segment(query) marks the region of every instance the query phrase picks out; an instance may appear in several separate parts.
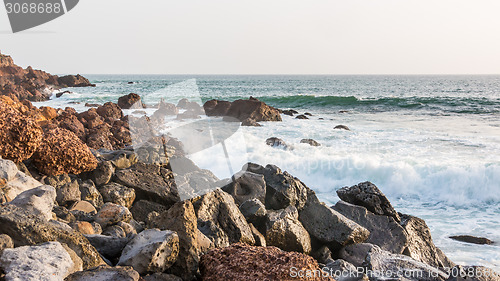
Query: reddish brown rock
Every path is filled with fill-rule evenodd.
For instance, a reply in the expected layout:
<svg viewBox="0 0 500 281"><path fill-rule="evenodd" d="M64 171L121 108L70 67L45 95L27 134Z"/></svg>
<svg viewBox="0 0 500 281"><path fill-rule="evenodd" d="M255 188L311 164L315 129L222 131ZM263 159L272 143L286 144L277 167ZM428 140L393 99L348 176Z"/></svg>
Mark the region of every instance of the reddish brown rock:
<svg viewBox="0 0 500 281"><path fill-rule="evenodd" d="M84 126L76 116L76 115L69 113L65 111L57 118L57 122L59 122L59 127L69 130L76 134L80 139L85 140L86 133L85 128Z"/></svg>
<svg viewBox="0 0 500 281"><path fill-rule="evenodd" d="M228 111L231 105L231 102L227 101L216 100L214 99L215 100L210 100L206 102L203 106L204 109L207 116L225 116Z"/></svg>
<svg viewBox="0 0 500 281"><path fill-rule="evenodd" d="M266 247L248 246L244 244L234 244L226 248L215 249L202 256L200 263L200 270L202 275L202 279L206 281L231 280L326 280L334 280L333 278L323 277L322 273L317 262L311 257L304 254L293 252L286 252L274 247ZM312 277L305 277L306 272L310 272ZM299 271L303 273L304 277L298 276Z"/></svg>
<svg viewBox="0 0 500 281"><path fill-rule="evenodd" d="M119 119L123 117L123 113L120 107L116 104L111 102L108 102L103 105L98 107L96 110L99 115L104 118L106 118Z"/></svg>
<svg viewBox="0 0 500 281"><path fill-rule="evenodd" d="M247 120L252 120L256 122L265 121L282 121L280 113L278 109L272 107L257 99L251 97L247 100L237 100L233 102L214 100L207 101L203 106L208 117L209 116L227 116L243 121Z"/></svg>
<svg viewBox="0 0 500 281"><path fill-rule="evenodd" d="M60 77L59 77L57 81L58 81L61 87L94 87L97 85L90 83L88 79L78 74L76 75L68 75Z"/></svg>
<svg viewBox="0 0 500 281"><path fill-rule="evenodd" d="M31 157L41 143L43 132L34 119L25 116L12 107L14 101L7 97L2 97L0 100L0 156L5 159L13 160L15 162L20 162Z"/></svg>
<svg viewBox="0 0 500 281"><path fill-rule="evenodd" d="M42 106L41 108L40 106L41 113L45 120L51 120L57 117L58 116L57 111L57 110L51 107L46 107Z"/></svg>
<svg viewBox="0 0 500 281"><path fill-rule="evenodd" d="M137 94L133 93L130 93L130 94L123 96L118 99L118 106L123 109L138 108L142 108L144 107L141 101L141 97Z"/></svg>
<svg viewBox="0 0 500 281"><path fill-rule="evenodd" d="M33 156L33 162L39 171L48 175L73 174L79 174L86 171L94 170L97 166L97 161L86 144L85 144L73 133L65 129L59 128L54 129L49 129L43 134L44 141L42 142Z"/></svg>

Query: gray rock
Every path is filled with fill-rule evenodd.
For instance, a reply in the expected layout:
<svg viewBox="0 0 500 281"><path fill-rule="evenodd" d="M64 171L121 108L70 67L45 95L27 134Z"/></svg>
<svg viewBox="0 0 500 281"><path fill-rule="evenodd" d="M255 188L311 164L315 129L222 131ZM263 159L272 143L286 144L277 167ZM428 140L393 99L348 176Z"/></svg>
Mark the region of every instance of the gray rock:
<svg viewBox="0 0 500 281"><path fill-rule="evenodd" d="M363 227L322 203L317 198L313 190L309 190L307 197L307 201L303 209L299 211L299 219L300 221L311 236L323 243L331 244L335 247L364 242L369 237L370 233L367 229Z"/></svg>
<svg viewBox="0 0 500 281"><path fill-rule="evenodd" d="M44 185L36 188L25 191L20 194L13 200L9 204L17 206L26 210L33 214L38 216L46 221L52 220L52 209L53 209L56 196L56 192L53 186Z"/></svg>
<svg viewBox="0 0 500 281"><path fill-rule="evenodd" d="M168 210L166 209L168 208L161 204L145 200L140 200L135 202L130 210L135 220L143 222L146 222L147 220L148 215L152 212L162 213L162 212Z"/></svg>
<svg viewBox="0 0 500 281"><path fill-rule="evenodd" d="M494 244L494 242L488 239L483 237L479 237L468 235L459 235L457 236L450 236L449 238L457 241L474 244L483 245L490 245Z"/></svg>
<svg viewBox="0 0 500 281"><path fill-rule="evenodd" d="M1 187L0 190L7 202L13 199L23 192L37 187L43 185L43 184L31 177L26 175L22 172L18 171L13 179L11 175L12 171L4 173L9 177L11 181L7 181L4 186Z"/></svg>
<svg viewBox="0 0 500 281"><path fill-rule="evenodd" d="M132 215L129 210L125 207L112 203L105 203L96 215L95 220L98 223L104 228L109 225L112 225L122 221L124 222L128 222L132 219Z"/></svg>
<svg viewBox="0 0 500 281"><path fill-rule="evenodd" d="M125 265L132 266L135 270L141 274L149 272L162 272L172 266L176 260L179 252L179 238L175 232L169 231L161 231L157 229L148 229L140 233L131 240L124 249L117 265Z"/></svg>
<svg viewBox="0 0 500 281"><path fill-rule="evenodd" d="M239 205L248 200L253 199L257 199L261 201L261 202L265 202L266 190L266 183L264 180L264 176L262 175L246 171L240 171L232 177L236 180L232 181L221 189L232 195L236 202Z"/></svg>
<svg viewBox="0 0 500 281"><path fill-rule="evenodd" d="M276 137L272 137L267 139L266 140L266 144L272 147L277 147L284 148L284 149L288 148L288 146L285 141Z"/></svg>
<svg viewBox="0 0 500 281"><path fill-rule="evenodd" d="M253 224L258 227L256 228L263 229L264 229L264 224L266 219L267 211L264 205L260 200L256 199L252 199L244 202L240 205L240 210L241 212L244 216L247 221L248 222Z"/></svg>
<svg viewBox="0 0 500 281"><path fill-rule="evenodd" d="M367 243L361 243L357 244L354 244L344 247L340 250L338 255L341 259L346 261L352 264L357 267L362 267L365 262L366 257L371 250L375 247L375 245Z"/></svg>
<svg viewBox="0 0 500 281"><path fill-rule="evenodd" d="M121 227L117 225L107 226L102 232L102 235L124 238L128 236L127 235L122 227Z"/></svg>
<svg viewBox="0 0 500 281"><path fill-rule="evenodd" d="M97 209L100 209L104 203L103 204L103 199L101 194L99 192L95 186L94 182L90 180L86 180L86 181L80 183L79 186L81 194L81 199L90 203Z"/></svg>
<svg viewBox="0 0 500 281"><path fill-rule="evenodd" d="M330 249L326 246L324 246L324 245L309 254L321 264L326 264L335 260L332 259L332 253Z"/></svg>
<svg viewBox="0 0 500 281"><path fill-rule="evenodd" d="M112 163L108 161L103 161L98 163L97 168L93 171L91 173L90 179L98 186L104 185L108 183L111 179L115 170L115 169Z"/></svg>
<svg viewBox="0 0 500 281"><path fill-rule="evenodd" d="M198 220L198 229L211 239L216 247L226 247L231 244L240 242L252 245L255 243L250 227L236 205L232 196L219 189L205 195L193 204L195 208Z"/></svg>
<svg viewBox="0 0 500 281"><path fill-rule="evenodd" d="M270 211L267 216L267 227L265 236L266 238L266 244L269 246L275 246L283 250L299 252L309 254L311 250L311 240L309 235L298 219L298 211L293 205L283 210L277 211Z"/></svg>
<svg viewBox="0 0 500 281"><path fill-rule="evenodd" d="M137 200L146 200L156 202L166 206L170 206L181 200L180 198L173 178L165 178L160 172L159 165L137 163L131 167L131 168L117 171L115 174L116 183L117 182L131 188L135 189Z"/></svg>
<svg viewBox="0 0 500 281"><path fill-rule="evenodd" d="M333 260L329 262L321 269L326 272L331 276L337 281L355 281L362 280L369 281L368 276L366 274L359 272L355 266L341 259Z"/></svg>
<svg viewBox="0 0 500 281"><path fill-rule="evenodd" d="M408 245L408 235L404 228L396 222L394 218L390 216L377 215L369 211L364 207L351 204L340 200L334 207L334 209L349 219L357 223L368 230L370 234L368 238L365 242L377 245L382 249L391 252L391 253L402 254Z"/></svg>
<svg viewBox="0 0 500 281"><path fill-rule="evenodd" d="M321 144L316 141L312 139L303 139L299 142L302 143L309 144L311 146L316 146L314 147L321 146Z"/></svg>
<svg viewBox="0 0 500 281"><path fill-rule="evenodd" d="M10 160L0 159L0 179L4 179L6 182L10 181L14 179L18 172L18 170L17 166L14 162Z"/></svg>
<svg viewBox="0 0 500 281"><path fill-rule="evenodd" d="M11 237L5 234L0 234L0 257L2 253L5 249L13 248L14 247L14 243Z"/></svg>
<svg viewBox="0 0 500 281"><path fill-rule="evenodd" d="M122 251L127 244L131 240L128 238L118 237L114 237L95 234L97 235L85 235L89 242L96 248L99 253L105 257L111 260L120 257Z"/></svg>
<svg viewBox="0 0 500 281"><path fill-rule="evenodd" d="M43 179L43 180L46 185L50 185L58 189L65 185L69 183L71 183L72 179L71 178L68 174L60 174L62 175L53 176L49 176Z"/></svg>
<svg viewBox="0 0 500 281"><path fill-rule="evenodd" d="M4 250L0 259L0 265L5 273L5 280L41 281L62 280L67 276L72 273L71 270L74 269L74 263L70 255L59 242L48 242L43 244L35 246L24 246L13 249L8 249Z"/></svg>
<svg viewBox="0 0 500 281"><path fill-rule="evenodd" d="M154 273L154 274L143 277L144 281L183 281L182 278L176 276L171 274L159 273Z"/></svg>
<svg viewBox="0 0 500 281"><path fill-rule="evenodd" d="M81 200L81 193L79 185L77 181L75 180L65 184L57 189L57 195L56 199L60 206L69 206L72 204Z"/></svg>
<svg viewBox="0 0 500 281"><path fill-rule="evenodd" d="M67 208L59 206L55 206L52 211L53 211L58 219L62 220L67 223L71 223L75 221L76 219L75 217Z"/></svg>
<svg viewBox="0 0 500 281"><path fill-rule="evenodd" d="M77 272L67 277L64 281L86 281L90 280L95 281L139 281L140 277L139 273L134 270L130 267L122 267L118 266L114 267L104 266L101 266L84 271Z"/></svg>
<svg viewBox="0 0 500 281"><path fill-rule="evenodd" d="M198 170L181 175L175 174L175 178L177 187L179 192L179 195L182 200L185 200L197 197L206 194L227 183L227 181L222 182L211 172L207 170Z"/></svg>
<svg viewBox="0 0 500 281"><path fill-rule="evenodd" d="M384 194L373 184L370 182L366 182L350 187L346 187L342 188L337 191L339 198L346 202L356 205L362 206L366 208L370 211L378 215L384 215L393 217L398 223L400 221L400 217Z"/></svg>
<svg viewBox="0 0 500 281"><path fill-rule="evenodd" d="M107 184L106 184L98 189L101 194L103 198L104 202L109 202L113 203L129 208L131 207L136 197L134 189L112 182Z"/></svg>

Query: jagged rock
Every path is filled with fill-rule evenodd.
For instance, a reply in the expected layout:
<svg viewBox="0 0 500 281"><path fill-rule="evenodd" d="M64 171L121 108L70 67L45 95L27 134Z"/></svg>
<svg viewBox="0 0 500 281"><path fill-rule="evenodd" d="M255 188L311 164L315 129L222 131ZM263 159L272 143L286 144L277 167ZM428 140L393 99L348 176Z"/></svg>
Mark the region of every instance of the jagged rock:
<svg viewBox="0 0 500 281"><path fill-rule="evenodd" d="M350 244L364 242L369 236L369 231L363 227L322 203L317 198L313 190L309 190L307 196L307 201L303 209L299 211L299 220L312 237L313 237L324 243L330 243L335 245L333 246L344 246Z"/></svg>
<svg viewBox="0 0 500 281"><path fill-rule="evenodd" d="M314 272L320 270L316 261L311 257L303 254L292 252L285 252L275 247L261 247L249 246L242 244L234 244L225 248L213 250L203 256L200 263L200 270L202 275L202 279L206 281L231 280L289 280L306 279L299 276L299 270ZM307 278L307 280L335 280L332 278L319 276Z"/></svg>
<svg viewBox="0 0 500 281"><path fill-rule="evenodd" d="M309 144L311 146L321 146L321 144L320 144L316 141L312 139L303 139L299 142L302 143Z"/></svg>
<svg viewBox="0 0 500 281"><path fill-rule="evenodd" d="M64 129L66 129L74 133L83 141L85 140L86 133L85 128L81 121L80 121L76 115L64 112L58 117L57 118L58 126Z"/></svg>
<svg viewBox="0 0 500 281"><path fill-rule="evenodd" d="M144 106L142 103L141 98L138 94L132 93L129 94L124 96L123 96L118 99L118 106L123 109L129 109L133 108L137 109L139 108L143 108Z"/></svg>
<svg viewBox="0 0 500 281"><path fill-rule="evenodd" d="M390 202L387 198L375 185L370 182L365 182L354 186L342 188L336 191L339 198L349 203L365 207L370 211L378 215L384 215L393 217L398 223L401 220L398 214L393 207Z"/></svg>
<svg viewBox="0 0 500 281"><path fill-rule="evenodd" d="M60 77L57 79L61 87L94 87L97 85L90 83L88 79L78 74L76 75L68 75Z"/></svg>
<svg viewBox="0 0 500 281"><path fill-rule="evenodd" d="M99 193L100 192L103 198L104 202L110 202L129 208L131 207L136 197L135 190L113 182L105 185L99 188Z"/></svg>
<svg viewBox="0 0 500 281"><path fill-rule="evenodd" d="M99 208L104 204L102 196L98 191L94 184L94 182L90 180L86 180L86 181L80 183L79 186L81 194L81 199L88 202L97 209L101 209Z"/></svg>
<svg viewBox="0 0 500 281"><path fill-rule="evenodd" d="M120 257L123 250L130 240L129 238L108 236L96 234L97 235L84 235L92 245L100 254L109 259L114 259Z"/></svg>
<svg viewBox="0 0 500 281"><path fill-rule="evenodd" d="M431 235L430 230L426 224L425 221L419 218L408 215L401 215L401 224L408 234L408 245L403 254L411 257L416 260L420 261L435 267L445 267L450 268L455 266L455 264L447 258L445 254L438 248L434 244Z"/></svg>
<svg viewBox="0 0 500 281"><path fill-rule="evenodd" d="M191 201L184 201L175 204L168 210L163 212L150 223L149 227L175 231L179 237L179 254L177 260L167 272L174 274L183 278L183 280L195 280L197 275L199 259L199 255L201 252L200 239L198 233L197 219L194 208Z"/></svg>
<svg viewBox="0 0 500 281"><path fill-rule="evenodd" d="M137 200L146 200L156 202L164 205L168 207L174 204L180 200L173 178L167 178L163 177L158 166L150 164L137 163L130 168L117 171L115 174L115 180L119 183L131 188L135 189Z"/></svg>
<svg viewBox="0 0 500 281"><path fill-rule="evenodd" d="M297 118L295 119L310 119L305 115L299 115L295 117Z"/></svg>
<svg viewBox="0 0 500 281"><path fill-rule="evenodd" d="M101 186L107 184L111 179L115 171L115 169L111 162L107 161L101 161L103 162L99 162L95 170L92 171L90 179L98 186Z"/></svg>
<svg viewBox="0 0 500 281"><path fill-rule="evenodd" d="M288 148L288 145L281 139L275 137L271 137L271 138L266 139L266 144L272 147L277 147Z"/></svg>
<svg viewBox="0 0 500 281"><path fill-rule="evenodd" d="M458 236L450 236L449 238L454 240L468 243L482 245L489 245L494 244L494 242L486 238L482 237L478 237L467 235L460 235Z"/></svg>
<svg viewBox="0 0 500 281"><path fill-rule="evenodd" d="M58 241L66 244L82 258L84 268L88 268L96 266L103 263L97 252L80 233L73 231L70 227L65 224L59 224L52 221L46 222L38 216L22 208L12 205L7 205L0 209L0 234L6 234L12 237L16 246L33 245L40 243L51 241Z"/></svg>
<svg viewBox="0 0 500 281"><path fill-rule="evenodd" d="M211 239L216 247L224 247L234 243L240 242L252 245L255 243L250 227L236 205L232 196L219 189L208 193L193 203L198 220L198 229Z"/></svg>
<svg viewBox="0 0 500 281"><path fill-rule="evenodd" d="M241 121L249 118L255 120L256 122L265 121L282 121L281 116L279 110L270 106L259 100L250 98L249 100L237 100L231 103L231 105L227 111L225 115L235 118Z"/></svg>
<svg viewBox="0 0 500 281"><path fill-rule="evenodd" d="M338 125L334 127L334 129L345 130L351 131L350 130L350 128L344 125Z"/></svg>
<svg viewBox="0 0 500 281"><path fill-rule="evenodd" d="M14 243L11 237L5 234L0 234L0 257L2 253L5 249L13 248L14 247Z"/></svg>
<svg viewBox="0 0 500 281"><path fill-rule="evenodd" d="M309 254L311 250L311 240L309 235L298 219L298 211L293 205L283 210L268 212L267 219L265 236L266 238L266 244L269 246L275 246L286 251L292 251Z"/></svg>
<svg viewBox="0 0 500 281"><path fill-rule="evenodd" d="M247 200L256 199L260 200L261 202L265 202L266 190L266 183L264 180L264 176L262 175L246 171L241 171L233 176L234 180L230 180L232 181L221 189L232 195L235 200L237 204L241 204Z"/></svg>
<svg viewBox="0 0 500 281"><path fill-rule="evenodd" d="M57 117L58 115L57 110L51 107L43 106L40 107L41 114L45 120L51 120Z"/></svg>
<svg viewBox="0 0 500 281"><path fill-rule="evenodd" d="M253 224L259 229L263 230L267 212L263 203L259 200L254 198L243 202L240 206L240 210L243 215L248 222Z"/></svg>
<svg viewBox="0 0 500 281"><path fill-rule="evenodd" d="M53 280L62 280L67 276L75 271L74 263L70 255L62 245L58 242L48 242L43 244L35 246L24 246L13 249L8 249L4 250L0 259L0 266L6 274L5 277L6 280L20 280L27 281L44 280L48 281Z"/></svg>
<svg viewBox="0 0 500 281"><path fill-rule="evenodd" d="M135 270L141 274L149 272L162 272L172 266L176 260L179 252L179 238L175 232L169 231L161 231L157 229L148 229L140 233L131 240L124 249L117 265L125 265L132 266Z"/></svg>
<svg viewBox="0 0 500 281"><path fill-rule="evenodd" d="M112 225L107 227L102 231L102 235L115 237L126 238L127 236L123 228L117 225Z"/></svg>
<svg viewBox="0 0 500 281"><path fill-rule="evenodd" d="M86 145L73 133L65 129L57 128L44 132L44 141L42 142L33 156L33 162L39 171L48 175L73 174L78 174L95 169L97 165L97 161Z"/></svg>
<svg viewBox="0 0 500 281"><path fill-rule="evenodd" d="M377 245L382 249L397 254L402 254L406 248L408 243L408 239L407 234L403 227L397 223L392 216L385 216L373 214L364 207L347 203L343 201L339 201L334 207L334 209L346 217L352 220L370 231L370 234L366 242Z"/></svg>
<svg viewBox="0 0 500 281"><path fill-rule="evenodd" d="M44 185L36 188L25 191L17 196L17 197L8 204L13 205L23 209L33 214L38 216L48 222L52 217L52 210L54 206L54 202L56 197L56 191L52 186Z"/></svg>
<svg viewBox="0 0 500 281"><path fill-rule="evenodd" d="M115 119L119 119L123 117L123 113L120 107L116 104L111 102L108 102L103 105L98 107L96 111L99 115L105 119L108 118Z"/></svg>
<svg viewBox="0 0 500 281"><path fill-rule="evenodd" d="M125 207L112 203L107 202L103 205L95 217L95 221L100 224L103 228L109 225L112 225L122 221L127 222L132 219L132 215L129 210Z"/></svg>
<svg viewBox="0 0 500 281"><path fill-rule="evenodd" d="M300 180L290 175L287 171L283 172L276 166L272 165L268 165L264 169L261 165L249 164L247 166L248 171L259 174L263 174L266 185L266 195L265 204L267 209L272 209L277 210L286 208L289 206L295 206L298 210L302 209L307 199L307 188Z"/></svg>
<svg viewBox="0 0 500 281"><path fill-rule="evenodd" d="M213 100L208 100L203 106L204 109L207 116L225 116L227 113L231 105L231 102L227 101Z"/></svg>
<svg viewBox="0 0 500 281"><path fill-rule="evenodd" d="M4 159L12 160L15 162L21 162L31 157L42 142L43 133L35 119L25 116L4 101L11 103L15 103L10 98L6 97L2 97L0 100L0 156Z"/></svg>
<svg viewBox="0 0 500 281"><path fill-rule="evenodd" d="M57 195L56 199L60 206L69 206L75 203L76 202L80 201L81 197L81 193L79 185L77 181L78 180L74 180L70 182L57 189Z"/></svg>
<svg viewBox="0 0 500 281"><path fill-rule="evenodd" d="M84 271L77 272L67 277L64 281L89 281L87 280L104 281L139 281L140 277L139 273L134 270L130 267L122 267L118 266L114 267L104 266L101 266Z"/></svg>
<svg viewBox="0 0 500 281"><path fill-rule="evenodd" d="M154 273L154 274L143 277L144 281L183 281L182 278L176 276L171 274L159 273Z"/></svg>
<svg viewBox="0 0 500 281"><path fill-rule="evenodd" d="M255 246L261 246L265 247L267 246L266 239L262 233L251 223L249 223L253 236L255 240Z"/></svg>
<svg viewBox="0 0 500 281"><path fill-rule="evenodd" d="M135 220L143 222L146 222L149 214L153 212L162 213L162 212L167 210L167 207L158 203L153 202L145 200L140 200L136 202L135 202L130 210Z"/></svg>

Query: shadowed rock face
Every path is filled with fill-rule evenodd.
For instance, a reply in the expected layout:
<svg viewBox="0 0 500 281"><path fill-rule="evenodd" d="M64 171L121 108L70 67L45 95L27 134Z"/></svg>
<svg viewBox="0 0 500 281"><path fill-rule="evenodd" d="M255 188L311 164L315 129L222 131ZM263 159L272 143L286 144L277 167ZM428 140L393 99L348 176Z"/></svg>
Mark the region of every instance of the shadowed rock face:
<svg viewBox="0 0 500 281"><path fill-rule="evenodd" d="M297 276L293 277L294 272L293 269L300 270L308 270L312 272L320 269L317 263L311 256L294 252L286 252L274 247L261 247L249 246L242 244L234 244L229 247L221 249L215 249L202 256L200 264L200 269L203 280L209 281L230 280L298 280ZM300 278L300 280L335 280L332 278L317 276L309 278Z"/></svg>

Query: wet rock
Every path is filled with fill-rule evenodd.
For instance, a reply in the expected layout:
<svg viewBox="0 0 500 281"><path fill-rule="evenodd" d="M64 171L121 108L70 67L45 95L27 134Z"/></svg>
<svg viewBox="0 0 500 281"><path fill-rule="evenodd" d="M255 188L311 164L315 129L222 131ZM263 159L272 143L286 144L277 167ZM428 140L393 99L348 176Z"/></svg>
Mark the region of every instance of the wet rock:
<svg viewBox="0 0 500 281"><path fill-rule="evenodd" d="M305 113L304 114L304 115L309 116L313 116L311 113L307 112Z"/></svg>
<svg viewBox="0 0 500 281"><path fill-rule="evenodd" d="M129 208L131 207L136 197L135 190L113 182L105 185L99 188L99 193L100 192L103 198L104 202L109 202L113 203Z"/></svg>
<svg viewBox="0 0 500 281"><path fill-rule="evenodd" d="M277 211L270 211L267 216L266 230L265 234L267 246L275 246L286 251L292 251L309 254L311 250L311 240L309 235L298 219L298 212L296 208L291 206L283 210Z"/></svg>
<svg viewBox="0 0 500 281"><path fill-rule="evenodd" d="M109 225L115 224L121 221L127 222L132 219L132 215L129 210L125 207L112 203L105 203L99 211L95 217L95 221L100 224L103 228Z"/></svg>
<svg viewBox="0 0 500 281"><path fill-rule="evenodd" d="M241 244L235 244L225 248L213 250L203 256L200 263L200 270L202 275L202 279L207 281L230 280L247 280L251 277L254 280L292 280L299 277L298 270L314 272L320 269L316 261L311 257L303 254L292 252L285 252L275 247L261 247L249 246ZM306 279L309 280L334 280L333 278L318 276Z"/></svg>
<svg viewBox="0 0 500 281"><path fill-rule="evenodd" d="M351 131L350 130L350 128L344 125L338 125L334 127L334 129L345 130Z"/></svg>
<svg viewBox="0 0 500 281"><path fill-rule="evenodd" d="M345 187L337 190L337 194L339 198L346 202L357 205L365 207L370 211L378 215L392 216L398 223L400 220L399 216L387 198L373 183L369 182L365 182L351 187Z"/></svg>
<svg viewBox="0 0 500 281"><path fill-rule="evenodd" d="M78 180L72 180L74 181L68 183L57 189L57 195L56 199L59 205L62 206L69 206L75 203L76 202L80 201L81 197L81 194L79 185L77 181Z"/></svg>
<svg viewBox="0 0 500 281"><path fill-rule="evenodd" d="M330 208L318 200L313 190L309 190L307 196L307 201L303 209L299 211L299 219L300 221L311 236L324 243L331 244L336 247L340 245L343 246L356 243L360 243L366 240L370 234L368 230L334 210Z"/></svg>
<svg viewBox="0 0 500 281"><path fill-rule="evenodd" d="M153 202L145 200L140 200L136 202L135 202L130 210L135 220L143 222L146 222L149 214L153 212L162 213L162 212L167 210L167 207L158 203Z"/></svg>
<svg viewBox="0 0 500 281"><path fill-rule="evenodd" d="M140 277L139 273L134 270L130 267L122 267L118 266L114 267L104 266L101 266L84 271L77 272L67 277L64 281L89 281L87 280L106 281L116 280L125 281L139 281Z"/></svg>
<svg viewBox="0 0 500 281"><path fill-rule="evenodd" d="M43 134L42 130L37 123L35 119L27 117L22 114L4 101L4 100L8 100L8 102L13 103L11 99L7 97L3 97L0 101L0 158L12 160L15 162L21 162L30 158L42 142Z"/></svg>
<svg viewBox="0 0 500 281"><path fill-rule="evenodd" d="M391 253L402 254L408 244L408 239L406 231L404 229L393 217L389 216L376 215L369 211L364 207L347 203L343 201L339 201L334 207L334 209L346 217L357 223L368 230L370 234L368 238L365 242L377 245L382 249L391 252Z"/></svg>
<svg viewBox="0 0 500 281"><path fill-rule="evenodd" d="M266 144L270 146L275 147L287 148L288 146L285 141L284 141L281 139L275 137L271 137L271 138L266 139Z"/></svg>
<svg viewBox="0 0 500 281"><path fill-rule="evenodd" d="M161 231L157 229L148 229L140 233L131 240L124 249L117 265L125 265L132 266L135 270L141 274L149 272L163 272L171 266L173 265L177 258L179 250L179 239L176 233L171 231Z"/></svg>
<svg viewBox="0 0 500 281"><path fill-rule="evenodd" d="M259 100L250 98L249 100L237 100L231 103L231 105L227 111L225 115L235 118L241 121L248 119L252 119L257 122L264 121L282 121L280 113L277 109L270 106Z"/></svg>
<svg viewBox="0 0 500 281"><path fill-rule="evenodd" d="M182 113L179 113L176 118L176 120L180 120L197 119L201 119L201 117L198 112L193 111L189 110Z"/></svg>
<svg viewBox="0 0 500 281"><path fill-rule="evenodd" d="M17 196L17 197L8 204L13 205L23 209L37 216L46 221L52 220L52 210L54 206L54 202L56 197L56 191L52 186L44 185L36 188L25 191Z"/></svg>
<svg viewBox="0 0 500 281"><path fill-rule="evenodd" d="M68 75L60 77L57 80L59 83L61 87L94 87L97 85L90 83L88 79L78 74L76 75Z"/></svg>
<svg viewBox="0 0 500 281"><path fill-rule="evenodd" d="M118 99L118 106L123 109L129 109L133 108L137 109L139 108L143 108L144 106L142 103L141 98L140 96L134 93L130 93L130 94L123 96Z"/></svg>
<svg viewBox="0 0 500 281"><path fill-rule="evenodd" d="M461 235L457 236L450 236L450 239L467 243L482 245L489 245L494 244L494 242L486 238L482 237L478 237L467 235Z"/></svg>
<svg viewBox="0 0 500 281"><path fill-rule="evenodd" d="M205 195L193 203L198 220L198 229L211 239L216 247L222 247L229 246L230 244L239 242L246 243L251 245L255 243L250 227L236 205L232 196L219 189Z"/></svg>
<svg viewBox="0 0 500 281"><path fill-rule="evenodd" d="M116 183L117 182L131 188L135 189L137 200L146 200L156 202L169 207L180 200L173 178L167 178L163 177L158 166L151 164L146 164L138 163L128 169L119 170L115 174Z"/></svg>
<svg viewBox="0 0 500 281"><path fill-rule="evenodd" d="M309 144L311 146L321 146L321 144L320 144L316 141L312 139L303 139L299 142L302 143Z"/></svg>
<svg viewBox="0 0 500 281"><path fill-rule="evenodd" d="M33 156L33 162L39 171L47 175L74 174L78 174L95 169L97 165L97 161L86 145L73 133L67 130L61 128L57 128L44 132L44 141L42 142Z"/></svg>
<svg viewBox="0 0 500 281"><path fill-rule="evenodd" d="M59 242L50 242L35 246L25 246L12 249L8 249L4 250L0 259L0 265L5 273L5 280L21 280L25 281L38 280L61 280L70 274L74 272L74 263L70 255Z"/></svg>
<svg viewBox="0 0 500 281"><path fill-rule="evenodd" d="M299 115L295 117L297 118L295 119L310 119L305 115Z"/></svg>
<svg viewBox="0 0 500 281"><path fill-rule="evenodd" d="M0 234L0 256L5 249L9 249L14 247L14 243L11 237L5 234Z"/></svg>
<svg viewBox="0 0 500 281"><path fill-rule="evenodd" d="M99 208L104 204L102 196L99 192L95 186L93 181L91 180L87 180L85 181L80 183L79 186L81 194L81 199L88 202L97 209L101 209Z"/></svg>
<svg viewBox="0 0 500 281"><path fill-rule="evenodd" d="M70 227L65 224L59 224L52 221L46 222L38 216L22 208L12 205L7 205L0 209L0 234L6 234L12 237L16 246L33 245L50 241L58 241L67 244L78 256L82 258L84 268L88 268L96 266L103 263L97 252L80 233L73 231Z"/></svg>
<svg viewBox="0 0 500 281"><path fill-rule="evenodd" d="M240 171L233 176L234 180L231 180L231 183L222 187L222 190L232 195L238 205L248 200L255 199L265 202L266 190L266 184L264 180L264 176L262 175L246 171Z"/></svg>
<svg viewBox="0 0 500 281"><path fill-rule="evenodd" d="M262 125L258 123L258 122L253 119L249 118L246 118L248 119L243 120L241 126L247 126L258 127L262 127Z"/></svg>
<svg viewBox="0 0 500 281"><path fill-rule="evenodd" d="M99 162L95 170L93 171L92 171L90 179L98 186L104 185L108 183L111 179L115 170L115 169L111 162L107 161L101 161L103 162Z"/></svg>
<svg viewBox="0 0 500 281"><path fill-rule="evenodd" d="M112 260L116 258L120 257L123 250L130 240L129 238L117 237L101 235L84 235L96 250L102 255L107 258Z"/></svg>

